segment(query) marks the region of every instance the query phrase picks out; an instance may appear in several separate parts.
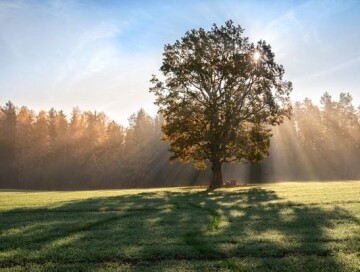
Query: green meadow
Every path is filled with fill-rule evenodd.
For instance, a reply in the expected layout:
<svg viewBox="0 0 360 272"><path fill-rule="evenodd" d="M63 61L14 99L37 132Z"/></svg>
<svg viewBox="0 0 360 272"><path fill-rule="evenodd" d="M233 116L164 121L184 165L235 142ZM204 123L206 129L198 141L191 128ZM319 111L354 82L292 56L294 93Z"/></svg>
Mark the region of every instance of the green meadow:
<svg viewBox="0 0 360 272"><path fill-rule="evenodd" d="M0 271L215 271L360 271L360 182L327 182L285 183L248 186L212 191L207 191L203 188L178 188L56 192L20 191L0 191Z"/></svg>

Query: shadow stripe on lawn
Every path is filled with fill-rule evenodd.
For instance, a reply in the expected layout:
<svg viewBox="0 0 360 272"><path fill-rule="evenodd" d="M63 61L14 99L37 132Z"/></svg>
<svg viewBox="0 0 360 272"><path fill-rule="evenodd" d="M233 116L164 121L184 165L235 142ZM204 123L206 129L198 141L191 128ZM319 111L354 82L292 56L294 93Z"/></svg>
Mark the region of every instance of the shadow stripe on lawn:
<svg viewBox="0 0 360 272"><path fill-rule="evenodd" d="M275 256L265 256L243 255L227 255L219 254L216 256L207 256L185 257L178 257L174 256L171 258L166 257L140 258L120 258L116 257L99 259L95 261L84 260L70 261L63 261L59 260L55 261L42 260L20 261L10 261L0 262L0 268L10 268L16 266L23 266L35 264L38 265L44 265L49 263L61 265L91 264L96 265L96 264L115 263L123 265L127 265L152 264L157 264L162 262L171 261L222 261L235 258L244 260L249 259L259 259L278 260L295 257L309 257L324 258L335 257L338 253L347 254L357 254L359 251L348 251L346 252L324 252L317 254L303 254L298 252L292 253L286 253L281 255Z"/></svg>
<svg viewBox="0 0 360 272"><path fill-rule="evenodd" d="M0 215L22 214L45 213L71 213L90 212L88 213L97 212L105 212L103 213L110 212L130 212L135 211L133 212L150 211L151 211L173 210L174 209L173 205L168 207L162 208L142 208L122 209L107 209L103 210L89 209L76 209L78 210L72 209L68 210L54 209L46 209L26 210L16 210L12 211L12 210L8 211L0 212Z"/></svg>
<svg viewBox="0 0 360 272"><path fill-rule="evenodd" d="M168 207L162 208L142 208L120 209L107 209L103 210L89 209L77 209L63 210L55 208L53 209L44 209L28 210L19 208L19 210L15 209L6 211L0 211L0 215L18 214L29 213L67 213L90 212L117 212L140 211L156 211L177 209L175 205L182 204L190 204L187 202L179 202L178 204L172 203L173 205ZM302 203L280 202L275 202L266 204L250 205L242 205L238 203L234 204L239 208L244 209L263 208L270 207L295 207L318 206L346 205L349 204L360 204L360 201L336 201L332 202L324 202ZM180 207L183 209L190 209L192 208ZM229 206L228 209L232 208L232 206Z"/></svg>
<svg viewBox="0 0 360 272"><path fill-rule="evenodd" d="M191 247L201 255L209 255L213 256L218 255L224 255L218 252L208 245L210 244L205 241L198 238L202 236L206 233L210 233L218 229L221 221L221 216L216 210L208 208L192 203L186 203L191 207L205 211L210 215L210 220L207 225L205 230L199 230L193 231L186 233L183 237L184 242Z"/></svg>
<svg viewBox="0 0 360 272"><path fill-rule="evenodd" d="M63 233L49 237L42 237L35 239L30 242L33 244L40 244L48 242L50 242L73 235L77 233L79 233L89 231L93 228L106 224L110 222L116 221L116 220L132 216L134 216L134 214L123 214L115 216L114 216L86 224L83 226L76 228L70 230L64 233ZM1 250L5 250L9 248L1 248Z"/></svg>

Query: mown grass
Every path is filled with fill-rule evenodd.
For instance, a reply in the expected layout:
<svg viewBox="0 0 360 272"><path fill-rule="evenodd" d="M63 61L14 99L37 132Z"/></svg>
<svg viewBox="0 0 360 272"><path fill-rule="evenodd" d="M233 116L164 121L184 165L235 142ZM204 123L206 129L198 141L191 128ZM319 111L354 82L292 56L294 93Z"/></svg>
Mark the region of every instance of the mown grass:
<svg viewBox="0 0 360 272"><path fill-rule="evenodd" d="M180 188L145 190L115 190L79 192L36 192L0 191L0 270L9 271L212 271L360 271L360 182L330 182L326 183L287 183L226 189L210 192L199 189Z"/></svg>

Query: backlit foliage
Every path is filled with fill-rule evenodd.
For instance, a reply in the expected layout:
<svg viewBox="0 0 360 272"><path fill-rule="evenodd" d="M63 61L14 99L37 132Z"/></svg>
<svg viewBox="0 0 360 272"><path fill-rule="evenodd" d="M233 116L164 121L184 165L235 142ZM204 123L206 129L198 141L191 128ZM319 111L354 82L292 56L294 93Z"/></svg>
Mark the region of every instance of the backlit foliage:
<svg viewBox="0 0 360 272"><path fill-rule="evenodd" d="M243 29L229 21L222 26L213 25L210 31L202 29L188 31L181 39L170 45L165 45L163 63L160 69L164 77L163 81L153 75L151 92L156 95L156 103L160 108L159 112L165 117L165 124L163 130L165 140L170 142L172 155L171 160L178 159L184 162L193 161L196 168L204 168L206 160L214 163L231 162L252 163L259 162L267 156L270 143L271 131L270 126L281 124L285 117L290 115L291 107L289 101L289 95L292 89L291 83L283 80L284 70L282 66L275 63L274 56L269 45L264 41L260 41L256 44L250 43L247 38L243 36Z"/></svg>

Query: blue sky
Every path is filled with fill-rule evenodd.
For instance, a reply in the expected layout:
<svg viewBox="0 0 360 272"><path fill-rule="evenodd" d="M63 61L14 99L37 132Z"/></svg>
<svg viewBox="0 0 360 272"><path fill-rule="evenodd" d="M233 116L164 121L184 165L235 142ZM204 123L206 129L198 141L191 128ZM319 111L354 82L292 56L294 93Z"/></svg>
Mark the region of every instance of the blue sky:
<svg viewBox="0 0 360 272"><path fill-rule="evenodd" d="M53 107L64 110L69 113L72 107L77 106L85 110L101 110L106 112L109 117L125 125L130 114L142 107L151 114L155 114L157 108L153 105L154 97L148 93L150 75L157 73L161 64L163 44L172 43L190 29L202 27L208 30L213 23L221 24L230 19L245 28L245 34L254 42L263 39L270 43L275 54L277 62L284 65L286 71L285 78L293 82L294 88L292 96L294 100L303 100L306 96L317 102L323 92L328 91L336 98L341 91L352 93L355 105L360 105L360 1L319 1L226 1L170 1L89 1L32 1L0 0L0 104L4 105L6 101L11 100L17 105L26 105L36 110Z"/></svg>

